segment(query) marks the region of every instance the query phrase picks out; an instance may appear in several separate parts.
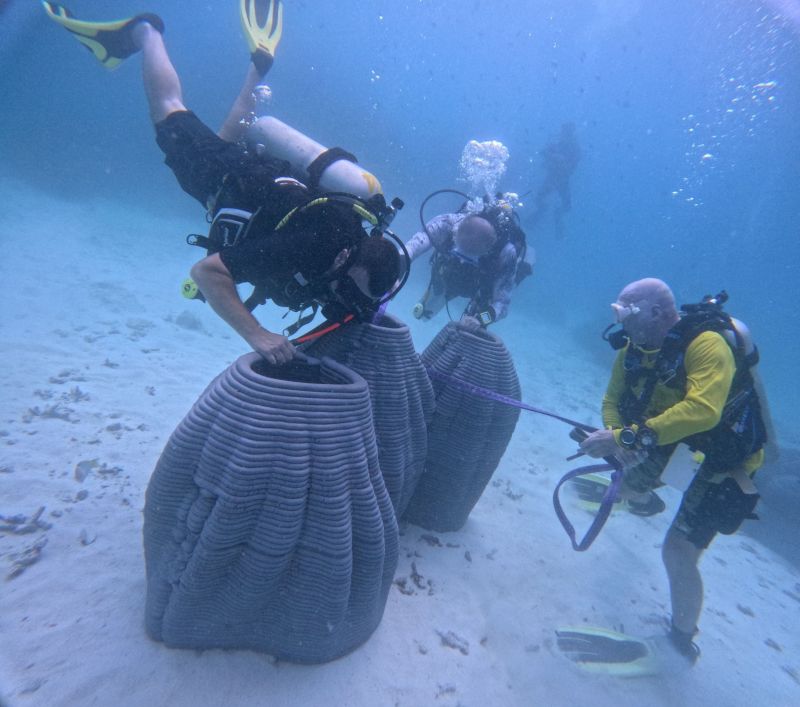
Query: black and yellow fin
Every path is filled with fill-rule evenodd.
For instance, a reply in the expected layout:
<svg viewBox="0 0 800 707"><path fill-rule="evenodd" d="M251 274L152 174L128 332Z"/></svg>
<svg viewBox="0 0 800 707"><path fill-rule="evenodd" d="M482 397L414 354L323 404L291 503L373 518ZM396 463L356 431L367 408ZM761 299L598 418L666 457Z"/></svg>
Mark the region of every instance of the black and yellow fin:
<svg viewBox="0 0 800 707"><path fill-rule="evenodd" d="M139 50L133 39L131 30L137 23L147 22L163 35L164 24L160 17L151 13L145 13L121 20L108 22L92 22L77 20L67 8L56 3L42 0L42 4L49 17L66 29L98 59L103 66L110 70L117 68L124 60Z"/></svg>
<svg viewBox="0 0 800 707"><path fill-rule="evenodd" d="M604 674L620 677L639 677L658 674L662 667L658 659L655 646L651 641L629 636L623 633L600 627L583 626L579 627L564 627L556 630L557 647L568 658L586 672L597 674Z"/></svg>
<svg viewBox="0 0 800 707"><path fill-rule="evenodd" d="M283 6L280 0L240 0L240 17L243 31L245 35L251 55L251 59L256 68L262 76L268 72L272 65L277 48L282 36L283 24Z"/></svg>

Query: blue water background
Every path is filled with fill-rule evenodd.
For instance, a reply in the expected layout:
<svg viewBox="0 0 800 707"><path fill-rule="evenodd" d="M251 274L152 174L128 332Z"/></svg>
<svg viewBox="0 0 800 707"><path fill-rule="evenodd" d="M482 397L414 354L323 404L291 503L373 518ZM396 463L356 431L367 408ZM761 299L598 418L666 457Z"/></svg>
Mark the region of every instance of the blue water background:
<svg viewBox="0 0 800 707"><path fill-rule="evenodd" d="M597 334L609 319L608 304L625 283L643 276L661 276L673 286L680 301L691 301L725 287L731 295L729 310L749 324L762 352L762 368L779 428L793 433L798 385L800 243L800 31L768 4L741 0L646 2L615 0L575 2L530 0L333 3L286 0L285 31L269 81L275 96L273 114L325 144L346 147L381 178L388 196L400 195L408 205L394 225L404 238L416 231L418 204L434 188L467 186L456 181L460 153L467 140L501 139L512 154L501 188L523 193L536 188L542 177L540 150L565 121L575 121L584 155L573 180L574 208L565 220L566 239L557 240L549 218L528 233L538 258L535 274L515 294L509 323L529 317L549 322L552 337L609 357ZM154 143L140 81L140 62L135 58L113 73L105 71L34 3L11 0L0 4L0 150L2 169L34 187L83 201L99 195L182 216L202 229L203 209L180 191ZM181 77L187 104L214 129L221 123L244 75L247 59L235 2L154 1L147 3L76 0L69 7L82 19L113 19L149 9L164 17L168 47ZM395 311L403 319L427 278L423 261ZM456 204L445 197L431 204L428 216Z"/></svg>

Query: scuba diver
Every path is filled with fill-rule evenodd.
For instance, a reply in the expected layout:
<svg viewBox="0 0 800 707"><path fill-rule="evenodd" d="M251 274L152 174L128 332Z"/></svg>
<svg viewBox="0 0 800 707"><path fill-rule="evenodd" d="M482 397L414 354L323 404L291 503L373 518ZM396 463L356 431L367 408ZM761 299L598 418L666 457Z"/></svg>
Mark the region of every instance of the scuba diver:
<svg viewBox="0 0 800 707"><path fill-rule="evenodd" d="M581 150L577 140L575 124L571 122L562 124L559 137L549 142L541 151L544 163L545 176L535 196L534 211L531 218L533 224L538 223L546 212L550 195L557 193L559 198L559 204L554 207L554 219L557 238L564 238L563 215L571 209L572 202L570 180L581 158Z"/></svg>
<svg viewBox="0 0 800 707"><path fill-rule="evenodd" d="M478 199L476 208L467 195L455 191L468 200L459 212L442 214L426 223L422 214L425 203L433 196L447 190L439 190L426 198L420 210L420 216L423 228L406 242L406 248L411 261L432 249L430 282L422 298L414 307L413 314L418 319L429 320L455 297L466 297L469 301L459 321L471 329L484 328L507 315L513 288L532 272L532 265L525 259L527 250L524 234L509 200L500 195L493 201Z"/></svg>
<svg viewBox="0 0 800 707"><path fill-rule="evenodd" d="M262 328L251 309L269 299L300 314L297 324L285 331L290 334L312 319L319 306L327 319L368 319L403 285L403 246L386 227L402 201L386 205L377 179L354 164L356 158L338 147L328 150L273 118L259 121L255 145L249 150L241 142L255 103L254 93L271 66L282 34L283 9L280 0L240 0L240 15L251 58L243 88L217 135L184 106L179 78L163 42L164 22L156 15L148 13L115 22L83 22L57 3L42 2L49 17L69 31L109 70L133 54L142 52L144 86L158 144L182 189L205 206L211 225L208 236L189 236L189 242L207 248L208 255L192 267L192 280L184 283L184 295L203 300L255 350L271 364L286 363L296 352L288 337ZM239 297L236 284L249 282L256 287L246 303Z"/></svg>
<svg viewBox="0 0 800 707"><path fill-rule="evenodd" d="M605 337L618 352L602 406L604 429L589 434L580 444L580 451L593 457L617 456L625 465L621 491L622 499L644 503L652 501L652 489L661 485L660 478L679 442L702 454L703 461L686 490L662 546L662 558L668 575L672 612L668 642L693 664L700 652L693 640L703 603L703 586L697 563L717 533L733 534L745 519L752 518L759 496L751 478L763 462L767 433L756 371L758 352L745 325L723 311L726 292L677 309L672 291L663 281L649 277L627 285L611 306L620 330Z"/></svg>

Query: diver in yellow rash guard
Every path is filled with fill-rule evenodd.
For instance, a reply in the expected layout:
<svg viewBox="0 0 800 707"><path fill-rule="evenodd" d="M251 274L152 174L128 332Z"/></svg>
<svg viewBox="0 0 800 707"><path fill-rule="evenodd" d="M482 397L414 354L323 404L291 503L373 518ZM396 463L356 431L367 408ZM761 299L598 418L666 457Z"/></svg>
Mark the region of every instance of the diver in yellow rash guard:
<svg viewBox="0 0 800 707"><path fill-rule="evenodd" d="M662 555L669 579L672 608L671 643L693 663L700 651L692 641L702 606L703 587L698 568L699 558L717 533L733 534L754 509L759 497L750 477L763 461L766 432L750 368L757 362L757 351L721 309L721 303L709 298L699 305L686 306L681 318L670 288L661 280L648 278L626 285L612 307L626 338L615 361L602 408L605 429L591 434L581 444L581 450L592 457L616 455L626 463L621 495L634 504L650 496L679 441L705 454L705 459L686 493L664 541Z"/></svg>

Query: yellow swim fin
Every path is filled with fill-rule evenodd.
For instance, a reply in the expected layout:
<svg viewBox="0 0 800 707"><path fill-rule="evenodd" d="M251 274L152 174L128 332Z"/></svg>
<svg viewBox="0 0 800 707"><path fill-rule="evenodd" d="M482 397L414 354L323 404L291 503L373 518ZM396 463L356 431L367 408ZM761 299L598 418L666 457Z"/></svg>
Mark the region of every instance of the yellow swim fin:
<svg viewBox="0 0 800 707"><path fill-rule="evenodd" d="M163 35L164 24L160 17L149 12L121 20L108 22L90 22L77 20L67 8L56 3L42 0L42 4L49 17L69 31L80 42L109 70L115 69L128 57L137 52L139 48L133 41L131 29L140 22L147 22Z"/></svg>
<svg viewBox="0 0 800 707"><path fill-rule="evenodd" d="M580 505L587 510L595 512L600 508L603 498L610 484L610 478L600 474L589 474L573 478L571 482L578 495ZM630 500L626 501L618 498L613 503L612 512L623 509L635 515L644 516L651 516L664 511L666 507L665 503L655 491L650 491L646 501L635 502Z"/></svg>
<svg viewBox="0 0 800 707"><path fill-rule="evenodd" d="M587 510L595 512L599 509L603 498L610 484L610 478L596 473L576 477L571 480L571 485L576 492L581 506ZM612 507L613 511L621 510L624 504L621 499L615 499L614 503Z"/></svg>
<svg viewBox="0 0 800 707"><path fill-rule="evenodd" d="M662 667L658 657L657 648L651 640L632 637L613 630L597 627L582 626L578 627L564 627L556 630L557 645L560 651L583 670L590 673L611 675L618 677L639 677L658 674Z"/></svg>
<svg viewBox="0 0 800 707"><path fill-rule="evenodd" d="M272 65L277 47L282 36L283 20L283 8L281 0L240 0L240 17L243 29L251 54L251 59L256 68L263 77L268 72Z"/></svg>

